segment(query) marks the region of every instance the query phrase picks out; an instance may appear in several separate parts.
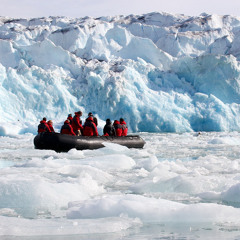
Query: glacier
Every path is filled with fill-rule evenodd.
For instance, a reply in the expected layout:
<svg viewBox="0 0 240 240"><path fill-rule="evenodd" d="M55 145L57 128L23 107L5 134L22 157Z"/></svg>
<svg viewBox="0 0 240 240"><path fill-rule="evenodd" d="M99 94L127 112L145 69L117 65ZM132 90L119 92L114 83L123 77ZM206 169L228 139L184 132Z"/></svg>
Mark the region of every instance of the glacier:
<svg viewBox="0 0 240 240"><path fill-rule="evenodd" d="M171 132L212 131L240 131L240 121L238 117L240 112L240 18L227 15L211 15L204 13L196 17L158 12L139 15L74 18L53 16L49 17L26 19L16 19L8 17L0 17L0 135L7 135L12 131L17 134L28 133L36 133L36 127L43 116L53 120L58 130L68 114L81 109L84 119L91 110L99 119L101 129L106 118L115 119L122 117L126 120L130 132Z"/></svg>

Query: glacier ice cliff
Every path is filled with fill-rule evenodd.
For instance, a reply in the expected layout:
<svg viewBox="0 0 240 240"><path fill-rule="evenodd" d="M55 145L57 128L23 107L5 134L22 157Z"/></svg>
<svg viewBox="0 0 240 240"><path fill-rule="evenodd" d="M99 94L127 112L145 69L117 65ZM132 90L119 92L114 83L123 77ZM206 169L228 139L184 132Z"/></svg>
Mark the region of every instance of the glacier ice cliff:
<svg viewBox="0 0 240 240"><path fill-rule="evenodd" d="M53 17L29 19L16 19L0 16L0 121L2 126L5 122L29 122L37 124L43 116L62 123L69 113L82 110L85 115L90 111L96 114L101 119L111 118L112 120L124 117L132 132L144 131L153 132L217 131L240 131L240 123L240 17L212 15L204 14L195 17L154 12L150 14L93 18L89 17L81 18Z"/></svg>

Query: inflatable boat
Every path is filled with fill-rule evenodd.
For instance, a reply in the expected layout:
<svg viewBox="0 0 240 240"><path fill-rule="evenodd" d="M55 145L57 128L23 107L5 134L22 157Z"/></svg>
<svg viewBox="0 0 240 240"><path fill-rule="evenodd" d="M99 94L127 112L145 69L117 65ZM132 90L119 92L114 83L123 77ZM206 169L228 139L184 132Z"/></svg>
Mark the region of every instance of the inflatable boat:
<svg viewBox="0 0 240 240"><path fill-rule="evenodd" d="M57 152L66 152L73 148L75 148L78 150L92 149L96 149L104 147L103 142L109 142L119 144L125 146L129 148L143 148L145 141L138 135L130 135L121 137L105 136L75 136L57 133L39 133L34 139L34 144L36 149L47 149L54 150Z"/></svg>

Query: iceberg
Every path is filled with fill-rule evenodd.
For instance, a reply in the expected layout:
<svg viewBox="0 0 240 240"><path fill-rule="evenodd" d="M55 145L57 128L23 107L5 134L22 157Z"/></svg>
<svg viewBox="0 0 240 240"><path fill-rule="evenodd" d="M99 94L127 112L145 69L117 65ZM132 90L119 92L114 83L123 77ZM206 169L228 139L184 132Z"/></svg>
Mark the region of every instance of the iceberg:
<svg viewBox="0 0 240 240"><path fill-rule="evenodd" d="M240 29L240 17L203 14L196 17L158 12L148 13L149 14L93 18L89 17L82 18L52 17L25 19L17 19L6 17L0 17L0 123L1 135L6 135L13 130L10 126L16 125L15 133L37 133L34 128L43 117L53 119L58 130L69 113L82 110L84 119L90 111L99 117L101 129L106 118L117 119L123 117L128 124L129 132L176 132L207 131L240 131L240 122L237 117L240 113Z"/></svg>

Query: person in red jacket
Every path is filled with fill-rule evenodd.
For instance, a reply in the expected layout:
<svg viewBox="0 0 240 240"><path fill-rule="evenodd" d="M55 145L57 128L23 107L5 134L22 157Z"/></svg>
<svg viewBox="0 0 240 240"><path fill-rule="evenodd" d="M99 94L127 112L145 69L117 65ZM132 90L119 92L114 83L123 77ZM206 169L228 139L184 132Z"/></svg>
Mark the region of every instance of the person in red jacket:
<svg viewBox="0 0 240 240"><path fill-rule="evenodd" d="M72 126L73 130L77 136L83 135L82 134L83 128L81 119L79 118L82 116L82 112L80 111L76 112L75 111L75 116L73 118L72 122Z"/></svg>
<svg viewBox="0 0 240 240"><path fill-rule="evenodd" d="M73 120L72 114L68 114L68 118L67 118L70 122L70 124L72 124L72 120Z"/></svg>
<svg viewBox="0 0 240 240"><path fill-rule="evenodd" d="M61 132L61 134L76 135L74 132L69 120L67 119L64 123L64 124L61 128L60 134Z"/></svg>
<svg viewBox="0 0 240 240"><path fill-rule="evenodd" d="M118 120L115 120L113 124L114 128L115 128L116 136L122 136L122 126Z"/></svg>
<svg viewBox="0 0 240 240"><path fill-rule="evenodd" d="M97 128L98 124L98 121L96 117L92 115L94 114L91 112L89 112L88 117L92 117L94 122Z"/></svg>
<svg viewBox="0 0 240 240"><path fill-rule="evenodd" d="M44 117L40 122L40 124L38 126L38 133L47 132L51 132L51 131L46 121L47 119Z"/></svg>
<svg viewBox="0 0 240 240"><path fill-rule="evenodd" d="M83 131L83 135L86 136L98 136L98 133L97 128L92 117L88 117L86 120L85 124L84 122Z"/></svg>
<svg viewBox="0 0 240 240"><path fill-rule="evenodd" d="M54 128L53 127L53 121L51 120L50 119L47 123L51 131L51 132L55 132Z"/></svg>
<svg viewBox="0 0 240 240"><path fill-rule="evenodd" d="M127 136L128 128L126 123L123 118L120 118L120 123L122 126L122 136Z"/></svg>

